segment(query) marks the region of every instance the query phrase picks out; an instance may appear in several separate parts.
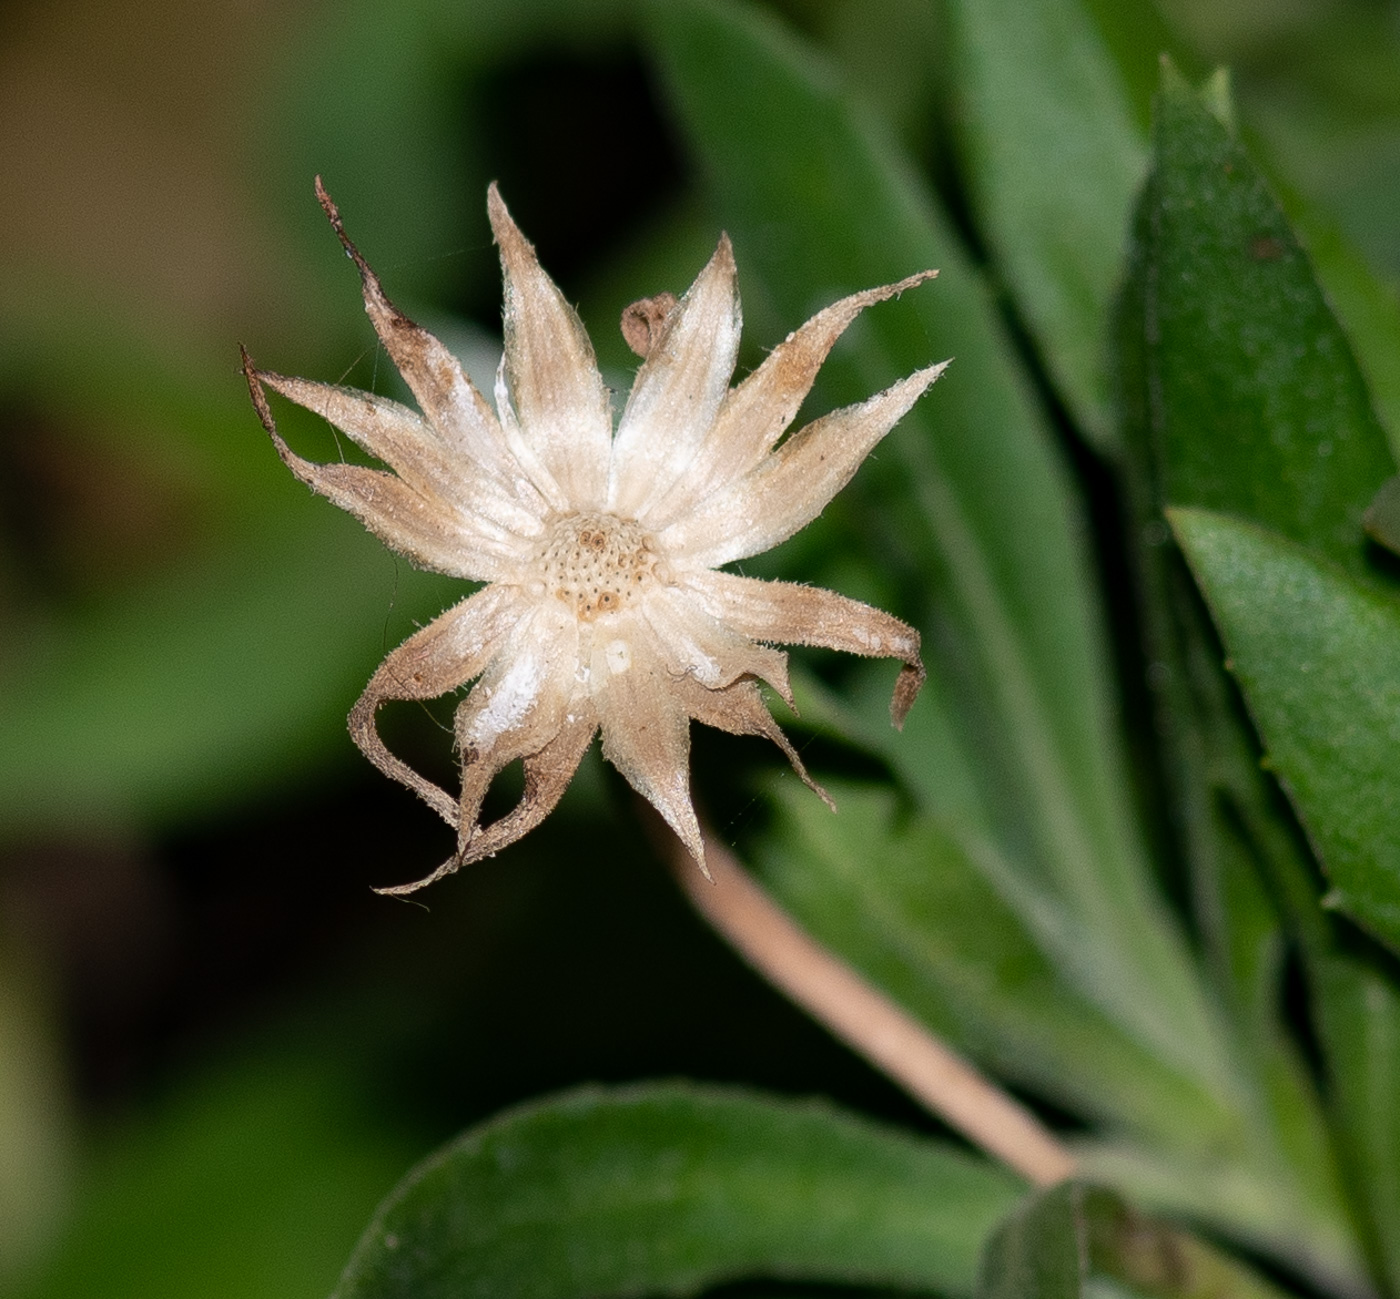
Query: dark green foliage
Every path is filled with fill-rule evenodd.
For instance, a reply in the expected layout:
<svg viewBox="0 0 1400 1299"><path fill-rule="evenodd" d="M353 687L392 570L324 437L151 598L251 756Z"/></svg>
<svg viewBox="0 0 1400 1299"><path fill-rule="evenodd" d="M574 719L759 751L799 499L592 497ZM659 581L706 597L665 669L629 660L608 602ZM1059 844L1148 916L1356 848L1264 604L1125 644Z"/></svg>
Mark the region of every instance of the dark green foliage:
<svg viewBox="0 0 1400 1299"><path fill-rule="evenodd" d="M978 1242L1017 1196L1014 1180L945 1147L884 1130L818 1103L781 1102L743 1093L673 1083L613 1092L589 1090L509 1113L465 1136L413 1172L379 1211L349 1265L334 1299L564 1299L691 1293L742 1276L881 1284L959 1294L971 1291Z"/></svg>
<svg viewBox="0 0 1400 1299"><path fill-rule="evenodd" d="M985 1250L977 1299L1079 1299L1106 1293L1136 1299L1267 1299L1280 1293L1238 1264L1183 1232L1136 1214L1112 1191L1071 1181L1027 1200L991 1237Z"/></svg>

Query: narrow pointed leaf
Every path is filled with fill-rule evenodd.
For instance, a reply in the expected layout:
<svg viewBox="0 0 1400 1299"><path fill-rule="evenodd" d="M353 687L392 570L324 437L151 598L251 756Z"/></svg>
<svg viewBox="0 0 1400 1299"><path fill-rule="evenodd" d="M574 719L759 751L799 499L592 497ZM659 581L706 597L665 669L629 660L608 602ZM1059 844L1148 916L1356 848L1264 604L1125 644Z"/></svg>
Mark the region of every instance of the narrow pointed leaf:
<svg viewBox="0 0 1400 1299"><path fill-rule="evenodd" d="M1328 298L1348 336L1366 380L1376 413L1385 430L1392 456L1400 458L1400 293L1394 283L1380 279L1364 255L1352 244L1327 213L1286 189L1279 197L1304 242Z"/></svg>
<svg viewBox="0 0 1400 1299"><path fill-rule="evenodd" d="M1111 447L1117 436L1110 408L1106 367L1110 306L1121 268L1132 203L1146 170L1147 140L1133 116L1126 89L1089 11L1077 0L954 0L948 7L952 45L950 55L965 171L980 227L992 245L997 265L1056 382L1085 434L1100 448Z"/></svg>
<svg viewBox="0 0 1400 1299"><path fill-rule="evenodd" d="M1400 602L1362 584L1310 552L1270 532L1226 516L1193 510L1173 511L1173 525L1210 606L1273 767L1307 830L1333 887L1328 902L1347 912L1394 948L1400 950L1400 694Z"/></svg>
<svg viewBox="0 0 1400 1299"><path fill-rule="evenodd" d="M1169 84L1159 98L1155 138L1157 163L1148 195L1146 326L1156 398L1151 430L1165 501L1244 516L1317 550L1356 574L1365 570L1361 517L1394 465L1345 334L1336 320L1285 217L1243 148L1187 87Z"/></svg>

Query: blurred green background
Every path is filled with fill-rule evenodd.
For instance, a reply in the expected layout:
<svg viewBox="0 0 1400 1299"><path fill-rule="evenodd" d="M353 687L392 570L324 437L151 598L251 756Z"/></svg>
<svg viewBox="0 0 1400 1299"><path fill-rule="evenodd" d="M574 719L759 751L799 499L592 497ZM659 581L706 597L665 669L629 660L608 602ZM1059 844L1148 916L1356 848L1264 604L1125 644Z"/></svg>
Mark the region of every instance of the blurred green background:
<svg viewBox="0 0 1400 1299"><path fill-rule="evenodd" d="M499 272L483 209L491 178L588 325L614 386L629 382L617 313L633 298L689 284L719 228L666 105L631 6L616 0L154 4L124 11L95 0L12 3L0 17L0 928L0 1295L313 1296L327 1293L375 1203L422 1153L503 1104L578 1081L684 1075L829 1095L864 1110L932 1128L908 1101L759 983L692 919L649 851L616 778L592 757L557 816L523 844L408 903L374 897L369 887L418 877L450 849L446 827L358 756L343 717L384 652L458 596L454 585L413 570L285 473L251 413L236 363L239 341L270 369L393 390L347 265L310 192L319 172L391 295L488 375L498 347ZM1170 41L1192 71L1231 64L1244 127L1280 180L1318 203L1390 284L1400 282L1400 8L1378 0L1171 0L1160 32L1120 31L1124 45ZM936 2L793 0L774 7L902 142L957 214L968 210L952 148L944 20ZM696 734L696 788L736 840L766 815L755 791L771 759L756 743ZM818 531L767 563L866 596L880 581ZM408 709L388 717L390 741L421 766L451 776L444 710ZM755 292L746 297L746 364L793 327ZM327 430L283 412L300 450L335 455ZM862 775L861 759L816 739L807 756ZM1114 34L1114 5L1097 0L1101 26Z"/></svg>

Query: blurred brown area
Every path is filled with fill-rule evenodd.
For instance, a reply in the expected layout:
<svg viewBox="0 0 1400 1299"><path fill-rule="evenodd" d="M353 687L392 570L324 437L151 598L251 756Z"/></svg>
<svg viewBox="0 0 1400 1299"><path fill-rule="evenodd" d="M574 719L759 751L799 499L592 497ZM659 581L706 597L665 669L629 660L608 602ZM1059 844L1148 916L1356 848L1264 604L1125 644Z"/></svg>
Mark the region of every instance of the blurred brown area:
<svg viewBox="0 0 1400 1299"><path fill-rule="evenodd" d="M282 236L256 197L261 127L276 54L304 23L309 7L263 3L160 3L125 8L94 0L41 0L10 7L0 34L0 168L11 181L0 188L0 227L10 268L3 300L7 311L23 309L28 294L67 289L112 302L137 327L190 334L204 346L221 349L256 325L277 330L295 307L296 266Z"/></svg>

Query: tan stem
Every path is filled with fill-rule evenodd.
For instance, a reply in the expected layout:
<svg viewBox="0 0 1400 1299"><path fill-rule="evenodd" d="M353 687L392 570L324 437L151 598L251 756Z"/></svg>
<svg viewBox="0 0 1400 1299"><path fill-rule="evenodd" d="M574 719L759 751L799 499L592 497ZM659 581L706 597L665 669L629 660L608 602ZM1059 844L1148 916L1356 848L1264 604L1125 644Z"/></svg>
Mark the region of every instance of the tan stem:
<svg viewBox="0 0 1400 1299"><path fill-rule="evenodd" d="M986 1078L864 978L815 941L763 891L726 848L706 832L705 848L713 885L700 875L686 849L675 839L672 863L681 885L697 909L760 974L952 1128L1038 1186L1054 1185L1077 1172L1073 1156L1029 1111Z"/></svg>

